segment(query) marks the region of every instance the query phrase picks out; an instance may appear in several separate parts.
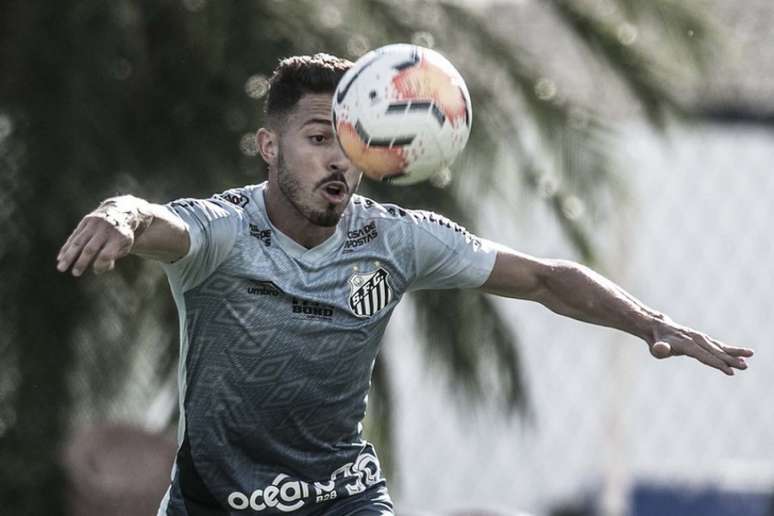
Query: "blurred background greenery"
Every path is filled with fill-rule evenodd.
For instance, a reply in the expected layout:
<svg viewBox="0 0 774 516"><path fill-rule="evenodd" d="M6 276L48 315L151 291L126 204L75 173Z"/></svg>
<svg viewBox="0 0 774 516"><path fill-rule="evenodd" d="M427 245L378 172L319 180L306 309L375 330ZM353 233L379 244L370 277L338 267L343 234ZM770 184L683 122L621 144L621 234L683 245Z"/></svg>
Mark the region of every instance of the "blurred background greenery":
<svg viewBox="0 0 774 516"><path fill-rule="evenodd" d="M107 420L136 421L153 430L169 431L176 423L177 319L165 279L158 266L129 257L114 274L77 280L54 271L55 254L80 217L108 196L127 192L158 203L181 197L202 197L238 185L263 181L264 168L249 137L261 124L260 108L267 77L280 57L324 51L353 59L380 45L406 41L436 48L456 64L469 84L474 106L473 132L469 147L454 167L455 178L442 177L410 189L367 183L361 193L413 207L436 210L475 230L482 209L476 199L504 198L512 184L546 204L581 261L606 268L589 235L626 199L627 185L615 171L616 98L626 98L642 120L659 130L677 117L688 121L695 113L688 99L718 41L698 4L673 0L546 1L538 7L552 18L552 30L520 37L513 28L529 25L512 7L486 3L369 0L333 1L80 0L55 2L4 1L0 23L0 297L0 502L3 514L61 514L64 506L63 475L58 456L68 434L81 426ZM467 292L422 292L413 297L428 359L441 365L462 404L480 399L494 370L499 403L505 414L530 412L529 393L521 368L517 334L488 298ZM615 86L615 92L598 91L589 99L576 94L557 79L568 66L541 52L561 36ZM369 410L369 436L380 444L382 459L391 465L393 414L389 368L382 357L377 365Z"/></svg>

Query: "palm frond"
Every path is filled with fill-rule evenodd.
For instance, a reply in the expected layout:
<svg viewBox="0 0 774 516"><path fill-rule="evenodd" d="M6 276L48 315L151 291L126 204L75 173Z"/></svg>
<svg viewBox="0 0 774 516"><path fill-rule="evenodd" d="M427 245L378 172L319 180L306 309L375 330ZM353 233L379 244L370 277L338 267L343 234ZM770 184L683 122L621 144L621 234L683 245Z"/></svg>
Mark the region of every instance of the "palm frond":
<svg viewBox="0 0 774 516"><path fill-rule="evenodd" d="M712 36L718 32L711 19L704 14L707 6L696 3L688 3L677 0L654 0L646 2L635 0L616 0L626 15L635 20L641 19L646 23L655 24L667 33L670 39L667 51L674 52L687 53L692 59L692 64L700 71L704 71L712 54L712 49L719 42Z"/></svg>
<svg viewBox="0 0 774 516"><path fill-rule="evenodd" d="M673 83L665 70L638 45L621 37L616 26L597 17L580 7L578 3L571 0L558 0L547 3L571 31L575 33L578 40L588 46L596 56L602 58L619 79L625 84L638 102L642 105L645 117L656 127L663 128L667 113L686 115L688 113L674 94ZM681 28L687 34L691 29L701 34L701 24L686 15L684 10L677 10L675 14ZM639 13L642 9L625 0L622 5L628 6L629 11ZM683 29L684 24L697 28ZM665 2L659 2L662 8L669 4Z"/></svg>

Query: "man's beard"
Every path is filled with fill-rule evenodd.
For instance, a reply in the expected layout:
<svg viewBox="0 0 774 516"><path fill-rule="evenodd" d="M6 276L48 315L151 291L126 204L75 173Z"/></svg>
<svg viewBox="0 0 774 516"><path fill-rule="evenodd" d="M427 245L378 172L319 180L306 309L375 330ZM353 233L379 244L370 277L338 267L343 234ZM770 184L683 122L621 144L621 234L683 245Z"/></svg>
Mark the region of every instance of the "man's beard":
<svg viewBox="0 0 774 516"><path fill-rule="evenodd" d="M302 198L303 196L303 191L300 184L297 179L290 174L285 165L281 146L278 150L277 161L277 177L280 190L294 207L296 211L313 224L325 227L332 227L337 225L341 217L341 213L336 213L334 204L329 204L328 209L323 211L314 209L304 205Z"/></svg>

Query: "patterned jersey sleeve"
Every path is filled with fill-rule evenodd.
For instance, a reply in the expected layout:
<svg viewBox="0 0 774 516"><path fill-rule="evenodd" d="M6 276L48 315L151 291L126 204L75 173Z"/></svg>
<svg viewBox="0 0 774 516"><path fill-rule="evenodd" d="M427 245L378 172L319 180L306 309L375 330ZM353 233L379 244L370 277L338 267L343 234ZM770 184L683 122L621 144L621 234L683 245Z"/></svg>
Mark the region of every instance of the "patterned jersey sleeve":
<svg viewBox="0 0 774 516"><path fill-rule="evenodd" d="M464 288L475 288L481 286L489 276L493 268L497 252L497 246L493 243L473 235L457 224L435 213L424 211L411 211L413 222L410 226L413 236L415 263L415 276L408 290Z"/></svg>
<svg viewBox="0 0 774 516"><path fill-rule="evenodd" d="M179 199L169 203L165 206L180 217L187 227L190 241L190 246L187 254L173 263L163 264L170 281L177 290L184 292L196 286L209 277L226 258L234 246L237 236L248 226L247 215L238 202L239 194L227 192L221 195L215 195L208 199Z"/></svg>

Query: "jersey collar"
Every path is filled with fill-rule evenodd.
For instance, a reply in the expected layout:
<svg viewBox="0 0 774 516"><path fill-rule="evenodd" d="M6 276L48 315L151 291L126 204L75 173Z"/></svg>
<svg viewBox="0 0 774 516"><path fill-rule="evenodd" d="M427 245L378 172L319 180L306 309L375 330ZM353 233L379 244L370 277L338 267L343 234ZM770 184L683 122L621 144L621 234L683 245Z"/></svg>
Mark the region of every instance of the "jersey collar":
<svg viewBox="0 0 774 516"><path fill-rule="evenodd" d="M345 211L335 229L334 233L324 241L312 248L308 249L298 243L290 237L286 235L273 225L269 217L266 209L264 196L266 187L264 183L264 187L257 196L256 202L270 227L274 235L276 243L287 254L293 258L311 264L320 262L329 255L337 250L342 246L345 239L345 231L343 228L349 205Z"/></svg>

